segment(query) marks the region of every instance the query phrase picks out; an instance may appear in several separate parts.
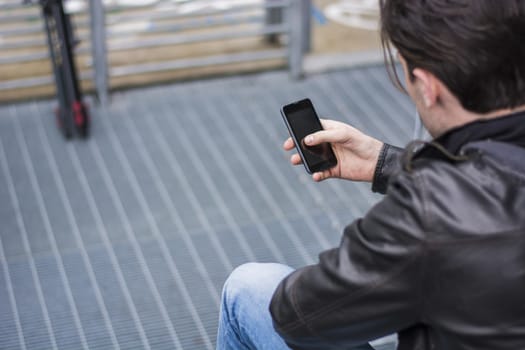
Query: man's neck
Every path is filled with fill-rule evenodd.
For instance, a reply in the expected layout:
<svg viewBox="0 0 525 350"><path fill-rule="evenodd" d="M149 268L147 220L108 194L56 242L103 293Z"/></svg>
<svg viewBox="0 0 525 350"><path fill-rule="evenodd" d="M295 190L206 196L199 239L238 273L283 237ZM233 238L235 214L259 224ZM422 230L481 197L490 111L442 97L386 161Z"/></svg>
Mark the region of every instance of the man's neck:
<svg viewBox="0 0 525 350"><path fill-rule="evenodd" d="M496 118L520 112L525 111L525 105L524 105L511 109L502 109L490 112L486 114L478 114L479 118L477 119L481 120L484 120Z"/></svg>
<svg viewBox="0 0 525 350"><path fill-rule="evenodd" d="M435 138L441 136L449 131L470 123L478 121L495 119L519 112L525 111L525 105L522 105L515 108L498 109L487 113L482 114L469 111L464 109L461 105L458 104L445 108L441 111L443 124L440 131L435 135L431 135ZM453 119L449 117L453 115Z"/></svg>
<svg viewBox="0 0 525 350"><path fill-rule="evenodd" d="M478 119L474 121L450 130L434 139L432 143L422 148L416 157L421 158L442 158L444 153L439 150L431 145L439 144L451 154L458 154L462 147L469 143L489 140L493 142L501 142L525 148L525 110L521 109L512 109L509 114L492 118Z"/></svg>

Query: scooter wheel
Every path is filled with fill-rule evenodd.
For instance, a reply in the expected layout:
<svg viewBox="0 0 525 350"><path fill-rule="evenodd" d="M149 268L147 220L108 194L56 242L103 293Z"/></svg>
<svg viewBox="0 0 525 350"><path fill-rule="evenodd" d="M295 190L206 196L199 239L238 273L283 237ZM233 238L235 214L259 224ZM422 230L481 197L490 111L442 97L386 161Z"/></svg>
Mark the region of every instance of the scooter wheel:
<svg viewBox="0 0 525 350"><path fill-rule="evenodd" d="M63 135L66 139L71 139L73 135L73 131L69 123L67 122L65 112L61 109L58 106L55 110L55 117L58 129Z"/></svg>
<svg viewBox="0 0 525 350"><path fill-rule="evenodd" d="M88 138L89 134L90 119L87 105L80 101L76 101L73 105L74 122L77 133L81 138Z"/></svg>

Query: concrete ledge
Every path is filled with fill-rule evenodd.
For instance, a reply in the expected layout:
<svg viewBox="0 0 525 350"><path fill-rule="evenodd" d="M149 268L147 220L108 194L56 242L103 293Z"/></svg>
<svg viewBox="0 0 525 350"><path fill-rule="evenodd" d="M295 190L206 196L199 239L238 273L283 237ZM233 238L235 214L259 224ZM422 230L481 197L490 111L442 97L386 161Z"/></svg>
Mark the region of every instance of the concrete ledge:
<svg viewBox="0 0 525 350"><path fill-rule="evenodd" d="M378 65L384 62L383 54L381 50L368 51L351 53L340 53L318 54L309 55L305 57L303 69L305 74L313 74L336 70L352 68L363 66Z"/></svg>

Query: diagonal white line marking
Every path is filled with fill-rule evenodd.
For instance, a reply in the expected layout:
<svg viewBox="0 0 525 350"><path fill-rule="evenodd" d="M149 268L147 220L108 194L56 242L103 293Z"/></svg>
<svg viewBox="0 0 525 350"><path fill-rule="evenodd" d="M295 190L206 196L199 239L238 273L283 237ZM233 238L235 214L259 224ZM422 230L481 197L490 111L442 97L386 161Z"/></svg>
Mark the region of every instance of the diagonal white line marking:
<svg viewBox="0 0 525 350"><path fill-rule="evenodd" d="M82 325L78 314L78 310L74 300L69 280L65 271L65 267L60 253L57 246L56 239L54 235L50 220L44 201L40 185L37 179L36 173L32 163L27 144L19 123L19 119L15 116L14 120L15 132L18 144L22 151L22 156L26 169L29 174L32 189L35 194L41 218L43 222L47 237L50 243L52 250L58 269L60 277L62 283L66 294L66 298L70 308L74 321L75 326L79 336L83 348L87 349L88 347Z"/></svg>
<svg viewBox="0 0 525 350"><path fill-rule="evenodd" d="M256 257L237 224L224 200L219 193L211 178L204 164L199 156L191 145L191 143L186 134L179 129L173 122L174 118L168 118L168 123L174 133L181 141L182 146L191 159L200 177L221 213L226 220L236 239L239 243L244 255L251 261L257 261ZM166 97L167 103L171 105L172 97L171 99L166 96L164 92L160 93Z"/></svg>
<svg viewBox="0 0 525 350"><path fill-rule="evenodd" d="M130 221L114 183L105 161L97 144L93 142L89 144L90 149L101 172L106 186L118 212L120 220L124 226L126 234L136 256L147 284L151 291L156 304L166 325L176 349L182 349L182 346L175 331L166 309L149 268L146 262L141 248L138 242L134 231ZM125 167L127 180L131 182L132 173ZM144 206L143 198L139 198L139 202ZM137 189L132 185L134 192ZM114 149L117 145L113 144Z"/></svg>
<svg viewBox="0 0 525 350"><path fill-rule="evenodd" d="M26 346L25 341L16 303L16 297L15 297L11 280L10 275L8 262L5 256L3 244L1 238L0 234L0 262L4 263L3 269L4 277L6 281L8 294L10 303L12 307L14 319L18 337L19 343L22 350L27 350Z"/></svg>
<svg viewBox="0 0 525 350"><path fill-rule="evenodd" d="M266 227L261 222L251 202L245 192L241 187L236 184L234 180L236 177L231 168L226 166L226 162L224 153L217 150L211 142L212 137L207 130L197 123L197 119L200 113L195 113L196 118L187 118L192 122L193 126L201 136L199 140L203 140L206 145L208 150L213 154L225 178L228 182L233 190L236 196L243 205L243 207L248 213L251 219L255 224L264 241L276 259L282 263L284 260L284 256L272 238ZM203 103L206 109L208 114L220 120L220 117L212 107L210 103ZM224 125L221 123L217 123L221 129L224 134ZM233 138L227 137L225 139L228 143L232 142ZM238 148L234 146L230 147L235 150Z"/></svg>
<svg viewBox="0 0 525 350"><path fill-rule="evenodd" d="M69 155L88 201L88 204L95 219L97 230L100 234L105 248L110 258L111 263L116 274L119 285L122 291L140 338L144 349L151 349L134 303L132 299L121 269L110 241L108 233L95 200L92 190L84 173L76 150L73 145L66 145ZM87 141L91 143L95 141Z"/></svg>
<svg viewBox="0 0 525 350"><path fill-rule="evenodd" d="M405 111L407 115L413 115L415 111L415 106L410 103L409 99L405 96L400 96L398 91L397 96L390 81L388 81L389 86L385 86L386 82L382 79L381 80L380 70L376 69L367 69L367 74L373 78L383 89L391 98L393 101Z"/></svg>
<svg viewBox="0 0 525 350"><path fill-rule="evenodd" d="M387 110L396 111L396 113L392 113L384 117L389 119L393 123L398 123L404 131L412 130L412 133L408 136L406 131L400 135L396 135L397 139L401 139L400 145L402 145L409 142L410 140L423 137L420 133L421 121L420 117L415 105L411 102L407 95L402 94L400 91L397 91L389 80L386 81L380 74L378 69L368 68L365 73L375 81L383 93L389 97L381 100ZM406 118L409 116L413 116L410 118Z"/></svg>
<svg viewBox="0 0 525 350"><path fill-rule="evenodd" d="M369 119L383 135L386 139L396 134L392 132L392 125L383 123L378 120L377 116L379 112L373 110L370 106L370 99L375 100L374 94L370 89L367 83L359 84L362 89L354 89L354 96L350 96L337 76L333 76L333 81L337 87L335 88L341 90L343 94L355 102L355 104L369 116ZM400 128L398 124L394 123L395 127L400 131L400 134L408 136L412 130L408 131ZM389 111L385 110L382 103L376 103L385 115L390 115ZM354 75L356 78L356 83L358 82L357 78L360 74L357 70ZM361 95L361 99L357 97ZM362 81L365 78L361 78ZM363 89L364 91L364 97L363 94Z"/></svg>
<svg viewBox="0 0 525 350"><path fill-rule="evenodd" d="M270 166L270 168L286 194L297 209L297 211L303 215L302 217L309 228L320 244L322 250L326 250L332 246L325 237L324 234L317 223L313 221L302 201L298 197L290 188L283 179L285 178L282 174L278 174L275 166ZM282 144L283 140L278 140L276 134L272 132L268 124L263 118L260 111L253 106L250 102L247 106L253 113L251 114L261 122L259 124L269 137L273 139L276 145ZM279 106L272 95L264 92L264 97L260 98L266 102L270 99L273 101L273 106ZM261 152L261 155L267 156L265 152ZM254 135L259 139L260 135ZM323 209L327 214L326 209Z"/></svg>
<svg viewBox="0 0 525 350"><path fill-rule="evenodd" d="M155 135L161 135L163 136L154 138L155 141L161 149L164 157L168 160L168 164L172 170L181 186L184 190L187 197L199 221L208 235L214 248L227 272L233 271L233 266L229 258L225 253L217 236L194 193L187 177L181 169L172 150L170 148L158 126L153 120L153 118L146 118L146 120ZM169 116L170 111L164 108L162 112Z"/></svg>
<svg viewBox="0 0 525 350"><path fill-rule="evenodd" d="M29 261L30 268L34 284L36 289L38 301L39 301L43 315L46 329L49 335L50 341L53 349L57 349L56 341L43 295L41 285L29 242L26 227L21 212L20 205L16 193L12 177L9 170L6 156L2 142L0 141L0 160L6 179L11 201L15 212L17 223L21 233L25 252Z"/></svg>
<svg viewBox="0 0 525 350"><path fill-rule="evenodd" d="M405 95L395 90L393 85L389 80L385 81L381 76L378 69L368 68L365 73L370 77L380 86L378 87L390 97L382 101L386 106L386 108L393 111L398 111L387 116L392 123L396 122L406 123L404 131L408 124L413 131L409 136L405 131L402 136L395 135L402 139L401 144L406 143L411 139L421 137L418 132L419 130L420 120L415 105L410 100L407 95ZM413 116L410 118L406 118L409 116Z"/></svg>
<svg viewBox="0 0 525 350"><path fill-rule="evenodd" d="M288 236L306 264L311 264L315 262L314 258L307 252L306 248L302 242L298 237L295 231L291 225L275 200L262 185L265 181L252 168L249 164L244 148L242 148L244 152L234 148L235 152L241 157L245 159L246 167L252 175L254 182L277 218L278 218ZM225 98L224 100L226 105L232 116L236 118L244 133L245 132L253 147L257 150L257 143L256 141L258 136L254 133L253 129L239 113L235 111L230 98ZM271 160L265 152L259 152L259 156L261 156L267 167L272 173L282 187L284 186L281 180L282 176L275 170ZM230 139L235 136L230 134L226 139Z"/></svg>
<svg viewBox="0 0 525 350"><path fill-rule="evenodd" d="M59 195L64 205L69 223L76 241L78 249L79 249L88 274L89 279L94 291L96 300L103 317L105 325L109 333L113 348L116 349L120 349L109 316L108 312L101 293L100 288L96 279L90 259L86 251L78 225L69 200L63 179L58 169L57 163L42 124L41 118L36 118L39 135L46 157L51 169L55 183L58 189ZM36 104L33 102L33 108L35 111L35 115L41 115Z"/></svg>
<svg viewBox="0 0 525 350"><path fill-rule="evenodd" d="M354 76L360 87L362 87L361 92L369 103L375 102L373 103L380 108L379 110L383 115L388 116L393 112L388 110L386 110L384 101L379 101L376 93L372 90L371 86L368 82L369 78L362 72L356 69ZM410 136L412 130L407 130L400 126L399 122L385 124L389 126L389 133L384 135L403 135L406 137ZM392 127L393 126L398 129L399 133L393 132ZM378 123L383 124L379 120ZM382 119L380 118L372 118L375 119ZM334 80L338 81L337 79Z"/></svg>
<svg viewBox="0 0 525 350"><path fill-rule="evenodd" d="M208 335L205 330L200 319L184 282L178 270L173 262L173 258L167 247L166 243L161 234L150 207L147 202L139 183L124 151L113 128L105 117L104 119L105 129L109 131L109 135L112 145L116 152L120 162L132 187L132 189L146 217L151 230L161 250L164 259L167 263L178 287L184 299L188 305L193 318L196 324L200 334L206 345L207 349L212 350L213 347ZM177 336L173 325L162 300L160 294L155 287L156 297L162 307L161 312L167 327L174 341L178 347L182 348ZM130 119L127 112L121 118L125 120Z"/></svg>
<svg viewBox="0 0 525 350"><path fill-rule="evenodd" d="M199 127L195 120L192 118L194 122L194 128L198 130L201 135L200 139L207 143L207 147L214 155L215 159L223 159L217 163L221 166L223 172L243 204L243 206L248 212L252 220L256 225L264 240L278 261L284 262L284 257L281 251L271 236L271 234L266 227L260 220L246 193L236 185L233 180L236 176L229 168L225 166L224 153L218 152L211 142L209 141L212 137L207 129ZM234 142L235 138L230 135L230 131L223 124L219 122L214 124L224 136L224 140L228 143L230 148L241 162L251 179L253 184L257 189L282 225L283 219L282 211L278 210L275 201L267 189L263 185L265 182L253 169L244 153L240 151L243 147ZM311 259L302 245L289 225L285 225L285 230L295 247L301 252L306 263L310 262ZM212 107L209 102L205 104L208 114L214 116L212 119L220 120L220 116ZM231 98L227 97L222 101L228 108L231 115L236 114L236 110L231 108ZM200 114L196 113L197 117Z"/></svg>
<svg viewBox="0 0 525 350"><path fill-rule="evenodd" d="M165 205L170 210L170 216L189 250L190 255L206 285L207 288L218 310L220 306L220 301L219 299L220 291L216 289L203 262L198 253L186 227L173 201L165 184L160 175L157 167L153 161L145 144L132 118L124 118L124 122L136 145L139 153L149 172L153 179L158 192ZM139 109L147 118L151 118L149 112L143 111L143 104L140 104Z"/></svg>

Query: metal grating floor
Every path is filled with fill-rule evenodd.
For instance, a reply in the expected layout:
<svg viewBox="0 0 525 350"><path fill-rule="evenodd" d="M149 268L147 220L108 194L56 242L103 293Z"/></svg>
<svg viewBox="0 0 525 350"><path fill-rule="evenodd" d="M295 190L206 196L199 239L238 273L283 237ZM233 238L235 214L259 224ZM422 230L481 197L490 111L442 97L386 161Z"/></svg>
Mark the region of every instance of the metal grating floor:
<svg viewBox="0 0 525 350"><path fill-rule="evenodd" d="M311 97L320 114L343 120L391 143L404 144L412 133L414 109L406 97L393 88L381 66L315 75L298 82L292 82L284 71L134 90L115 94L111 105L106 111L92 105L93 131L89 141L65 142L56 130L53 118L54 101L0 106L0 349L214 349L221 286L228 274L235 266L248 261L278 261L297 267L316 261L319 252L338 243L343 227L368 209L378 199L369 191L369 185L330 181L315 185L302 168L292 168L281 145L287 134L279 113L281 104L307 96Z"/></svg>

